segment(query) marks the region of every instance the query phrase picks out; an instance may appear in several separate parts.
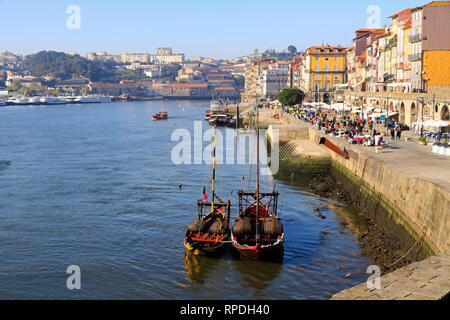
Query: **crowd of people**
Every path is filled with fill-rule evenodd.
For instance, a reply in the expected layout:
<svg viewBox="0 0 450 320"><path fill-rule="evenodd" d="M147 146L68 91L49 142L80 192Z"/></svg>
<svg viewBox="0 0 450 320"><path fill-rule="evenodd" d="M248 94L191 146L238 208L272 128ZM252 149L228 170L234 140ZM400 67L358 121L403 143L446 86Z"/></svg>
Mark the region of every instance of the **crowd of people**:
<svg viewBox="0 0 450 320"><path fill-rule="evenodd" d="M266 107L281 111L290 115L297 119L308 123L316 127L321 132L348 140L349 144L361 144L368 147L377 146L385 147L389 144L383 137L381 130L386 130L382 129L377 130L380 126L383 127L388 124L392 141L401 139L402 133L401 126L396 122L391 121L387 122L383 121L379 118L375 119L370 118L362 120L359 114L353 114L350 112L343 113L335 110L322 109L319 107L315 109L306 107L281 107L277 105L266 105Z"/></svg>

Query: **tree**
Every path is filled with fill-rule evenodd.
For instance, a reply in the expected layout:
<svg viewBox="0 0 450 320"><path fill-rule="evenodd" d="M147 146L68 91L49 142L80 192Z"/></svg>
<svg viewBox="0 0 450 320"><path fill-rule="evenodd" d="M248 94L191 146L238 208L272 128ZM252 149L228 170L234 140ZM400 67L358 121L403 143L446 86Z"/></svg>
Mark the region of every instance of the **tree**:
<svg viewBox="0 0 450 320"><path fill-rule="evenodd" d="M81 89L81 93L82 95L86 95L90 93L90 88L87 86L86 86Z"/></svg>
<svg viewBox="0 0 450 320"><path fill-rule="evenodd" d="M21 89L22 88L22 84L21 84L20 80L14 80L7 89L9 91L15 91L15 92Z"/></svg>
<svg viewBox="0 0 450 320"><path fill-rule="evenodd" d="M289 53L294 55L295 54L297 53L297 48L295 46L291 45L287 48L287 49Z"/></svg>
<svg viewBox="0 0 450 320"><path fill-rule="evenodd" d="M280 93L278 97L279 102L286 106L292 106L297 105L302 103L305 96L305 94L300 89L292 88L284 88Z"/></svg>

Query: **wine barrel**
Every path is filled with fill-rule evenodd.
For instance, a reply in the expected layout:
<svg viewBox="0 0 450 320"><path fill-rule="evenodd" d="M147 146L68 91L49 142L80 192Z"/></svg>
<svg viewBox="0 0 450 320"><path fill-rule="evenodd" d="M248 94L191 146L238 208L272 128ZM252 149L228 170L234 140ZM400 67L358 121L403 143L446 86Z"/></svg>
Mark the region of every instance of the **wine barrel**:
<svg viewBox="0 0 450 320"><path fill-rule="evenodd" d="M188 230L189 232L194 233L199 233L204 232L204 230L206 226L206 222L205 222L201 220L195 220L189 225Z"/></svg>
<svg viewBox="0 0 450 320"><path fill-rule="evenodd" d="M227 233L228 229L228 223L225 222L223 223L219 221L215 221L212 225L209 231L211 233L215 235L223 235Z"/></svg>
<svg viewBox="0 0 450 320"><path fill-rule="evenodd" d="M237 219L233 227L233 234L236 236L242 236L248 234L252 233L251 232L252 227L251 226L251 222L250 218L246 218L248 217L244 218L241 218Z"/></svg>
<svg viewBox="0 0 450 320"><path fill-rule="evenodd" d="M264 234L273 237L277 237L282 235L283 233L283 226L280 220L275 217L269 217L265 219L264 226Z"/></svg>

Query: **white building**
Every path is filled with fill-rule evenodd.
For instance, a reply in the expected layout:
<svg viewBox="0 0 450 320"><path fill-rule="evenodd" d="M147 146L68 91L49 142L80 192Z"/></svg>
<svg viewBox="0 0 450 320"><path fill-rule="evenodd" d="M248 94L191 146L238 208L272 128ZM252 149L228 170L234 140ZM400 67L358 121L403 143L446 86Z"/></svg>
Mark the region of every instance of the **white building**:
<svg viewBox="0 0 450 320"><path fill-rule="evenodd" d="M260 78L260 87L263 95L270 98L275 98L279 95L280 91L288 87L289 86L290 72L290 63L284 63L278 62L268 66L268 68L262 71Z"/></svg>
<svg viewBox="0 0 450 320"><path fill-rule="evenodd" d="M163 76L163 71L161 66L151 66L151 67L145 70L145 75L150 78L158 78Z"/></svg>

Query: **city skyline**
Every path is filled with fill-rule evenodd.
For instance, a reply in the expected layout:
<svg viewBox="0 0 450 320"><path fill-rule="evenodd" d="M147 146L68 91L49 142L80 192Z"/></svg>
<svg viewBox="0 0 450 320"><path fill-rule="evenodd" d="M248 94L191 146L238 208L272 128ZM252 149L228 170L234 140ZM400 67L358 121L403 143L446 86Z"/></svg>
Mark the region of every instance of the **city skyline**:
<svg viewBox="0 0 450 320"><path fill-rule="evenodd" d="M56 3L42 2L36 3L29 1L6 2L0 0L0 11L9 13L0 21L0 28L5 30L0 50L23 54L31 54L43 50L51 50L67 52L75 52L83 56L88 52L106 51L112 54L118 54L122 52L154 52L159 47L173 47L175 52L185 53L187 58L198 56L211 57L217 59L228 59L246 55L257 49L261 52L267 49L284 50L290 45L294 45L301 51L319 42L350 47L355 29L368 27L367 22L371 15L367 10L370 6L378 6L380 10L381 26L389 24L389 16L408 7L412 7L425 4L430 1L363 1L356 3L339 3L332 1L323 1L319 3L305 3L290 1L279 2L276 7L269 5L267 1L239 3L233 0L224 4L199 1L192 3L177 2L167 3L149 3L138 1L123 3L107 3L103 0L92 3L85 1L63 1ZM73 14L67 10L73 4L80 9L80 28L68 29L67 22ZM311 32L302 33L303 28ZM22 10L25 5L27 10Z"/></svg>

